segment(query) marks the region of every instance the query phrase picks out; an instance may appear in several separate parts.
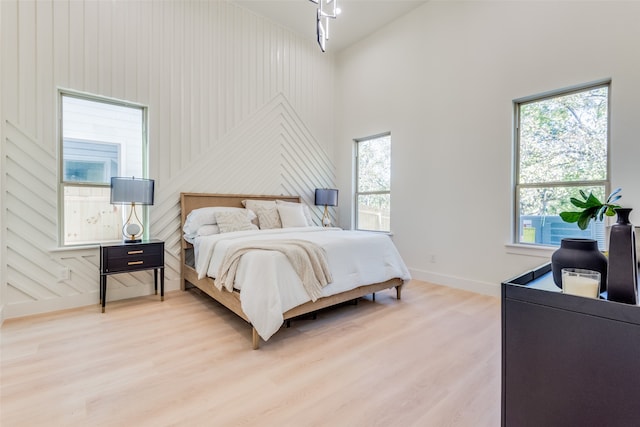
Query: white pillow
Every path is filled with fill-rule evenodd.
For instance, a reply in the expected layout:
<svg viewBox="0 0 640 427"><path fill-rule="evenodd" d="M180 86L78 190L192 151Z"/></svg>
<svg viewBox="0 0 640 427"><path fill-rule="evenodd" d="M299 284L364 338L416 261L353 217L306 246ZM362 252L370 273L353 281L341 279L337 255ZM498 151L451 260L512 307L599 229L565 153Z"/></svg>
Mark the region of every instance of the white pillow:
<svg viewBox="0 0 640 427"><path fill-rule="evenodd" d="M277 207L278 213L279 213L283 228L296 227L307 227L307 220L304 215L303 208L301 204L278 204Z"/></svg>
<svg viewBox="0 0 640 427"><path fill-rule="evenodd" d="M193 243L194 239L200 236L204 236L216 234L221 233L217 224L208 224L202 226L198 228L197 232L193 233L184 233L184 237L189 243Z"/></svg>
<svg viewBox="0 0 640 427"><path fill-rule="evenodd" d="M290 202L282 200L276 200L276 204L279 205L301 205L303 210L303 213L305 217L307 223L306 226L312 226L314 225L309 207L307 205L302 203Z"/></svg>
<svg viewBox="0 0 640 427"><path fill-rule="evenodd" d="M257 213L259 224L259 229L269 229L282 228L282 225L279 213L275 203L273 207L269 207L259 206L256 213Z"/></svg>
<svg viewBox="0 0 640 427"><path fill-rule="evenodd" d="M243 211L250 215L251 219L257 218L254 212L249 212L245 209L237 207L227 207L221 206L219 207L209 207L194 209L188 214L183 227L183 232L187 235L196 235L199 228L204 225L211 225L217 223L216 216L216 212L239 211Z"/></svg>
<svg viewBox="0 0 640 427"><path fill-rule="evenodd" d="M200 227L197 232L197 236L204 236L216 234L219 234L220 232L219 226L216 224L208 224Z"/></svg>
<svg viewBox="0 0 640 427"><path fill-rule="evenodd" d="M255 230L259 229L256 225L251 223L250 217L246 212L247 210L243 209L240 211L224 211L216 213L217 224L221 233L231 232L236 231Z"/></svg>

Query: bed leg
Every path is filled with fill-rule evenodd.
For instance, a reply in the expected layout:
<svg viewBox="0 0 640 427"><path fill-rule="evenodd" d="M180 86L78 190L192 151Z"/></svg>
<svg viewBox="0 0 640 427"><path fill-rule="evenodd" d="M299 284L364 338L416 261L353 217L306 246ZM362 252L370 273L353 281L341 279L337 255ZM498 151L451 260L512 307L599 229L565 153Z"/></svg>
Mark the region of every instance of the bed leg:
<svg viewBox="0 0 640 427"><path fill-rule="evenodd" d="M253 326L252 329L252 341L253 349L255 350L259 349L259 342L260 338L255 328Z"/></svg>
<svg viewBox="0 0 640 427"><path fill-rule="evenodd" d="M397 299L400 300L401 298L401 293L402 285L396 287Z"/></svg>

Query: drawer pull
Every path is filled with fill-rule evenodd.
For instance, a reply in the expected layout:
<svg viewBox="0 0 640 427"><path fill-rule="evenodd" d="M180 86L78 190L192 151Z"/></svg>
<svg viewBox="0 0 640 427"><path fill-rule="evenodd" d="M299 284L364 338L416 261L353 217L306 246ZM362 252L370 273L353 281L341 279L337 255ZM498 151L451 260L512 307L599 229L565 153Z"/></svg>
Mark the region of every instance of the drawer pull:
<svg viewBox="0 0 640 427"><path fill-rule="evenodd" d="M143 261L131 261L133 262L128 262L128 265L138 265L143 264Z"/></svg>
<svg viewBox="0 0 640 427"><path fill-rule="evenodd" d="M142 250L136 250L134 251L128 251L128 255L139 254L141 254L145 252Z"/></svg>

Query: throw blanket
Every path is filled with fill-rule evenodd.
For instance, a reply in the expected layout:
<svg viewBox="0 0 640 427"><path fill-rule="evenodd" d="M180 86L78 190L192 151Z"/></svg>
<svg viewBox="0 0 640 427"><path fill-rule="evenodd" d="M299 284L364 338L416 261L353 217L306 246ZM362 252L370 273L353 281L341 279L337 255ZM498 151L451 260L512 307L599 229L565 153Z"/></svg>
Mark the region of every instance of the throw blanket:
<svg viewBox="0 0 640 427"><path fill-rule="evenodd" d="M261 250L278 251L285 255L301 280L306 291L313 302L322 296L322 288L333 281L324 250L316 244L305 240L290 239L275 241L257 241L240 243L229 247L220 266L214 284L221 291L223 287L228 291L232 291L240 258L246 253L253 250Z"/></svg>

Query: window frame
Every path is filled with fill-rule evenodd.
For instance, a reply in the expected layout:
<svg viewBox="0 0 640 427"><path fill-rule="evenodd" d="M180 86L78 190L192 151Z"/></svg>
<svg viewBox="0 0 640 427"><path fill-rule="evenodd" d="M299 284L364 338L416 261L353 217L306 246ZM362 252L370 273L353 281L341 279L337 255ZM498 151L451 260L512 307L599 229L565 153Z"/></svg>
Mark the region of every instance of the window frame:
<svg viewBox="0 0 640 427"><path fill-rule="evenodd" d="M557 246L538 243L531 243L521 242L519 237L520 221L520 193L523 188L573 187L598 186L603 186L605 194L609 194L611 190L611 172L610 168L611 138L611 79L604 79L590 82L520 98L513 100L513 139L514 143L513 190L512 242L516 245L523 245L540 248L547 247L555 248ZM520 183L520 106L540 101L587 91L607 87L607 118L605 179L600 180L560 181L554 181L524 184Z"/></svg>
<svg viewBox="0 0 640 427"><path fill-rule="evenodd" d="M91 188L110 188L110 183L83 182L65 181L64 170L64 127L63 104L65 96L95 102L137 109L141 110L142 128L141 142L142 148L141 160L142 164L142 178L149 178L149 149L148 126L148 106L138 103L65 88L58 88L58 139L57 143L58 163L57 179L58 195L58 223L57 227L58 241L58 248L70 248L96 245L105 242L110 242L118 240L102 240L80 243L65 243L65 213L64 209L65 199L65 187ZM149 211L148 206L137 206L136 210L142 208L141 218L146 225L149 221ZM142 239L149 239L149 227L145 227ZM108 141L90 141L98 143L113 143ZM121 167L118 174L122 174ZM71 140L78 140L76 137Z"/></svg>
<svg viewBox="0 0 640 427"><path fill-rule="evenodd" d="M385 137L391 138L391 132L389 131L373 135L354 139L354 155L355 169L353 209L354 228L357 230L387 233L391 233L391 178L389 184L389 190L367 191L359 192L359 185L360 174L359 161L359 143L373 140ZM373 230L360 228L359 219L359 196L363 195L388 195L389 199L389 230ZM391 146L390 144L389 161L389 168L391 169ZM389 172L391 177L391 170Z"/></svg>

